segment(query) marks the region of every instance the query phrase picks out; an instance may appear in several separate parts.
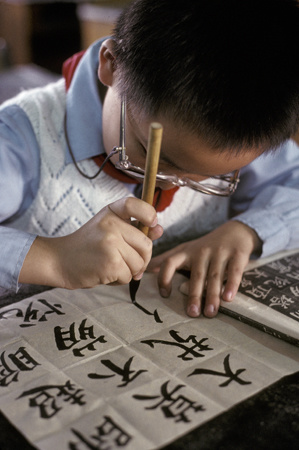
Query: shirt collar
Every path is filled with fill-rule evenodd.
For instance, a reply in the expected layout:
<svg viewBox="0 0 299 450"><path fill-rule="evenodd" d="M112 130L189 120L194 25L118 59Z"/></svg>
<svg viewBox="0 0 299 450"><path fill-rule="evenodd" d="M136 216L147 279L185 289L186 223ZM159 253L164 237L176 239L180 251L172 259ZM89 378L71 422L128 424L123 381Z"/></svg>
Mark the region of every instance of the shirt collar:
<svg viewBox="0 0 299 450"><path fill-rule="evenodd" d="M76 161L79 161L90 158L105 152L102 134L102 105L98 91L98 78L97 73L99 61L99 50L102 43L105 39L101 39L93 44L86 52L80 61L72 79L66 98L66 131L70 145ZM66 150L66 163L73 162L68 147Z"/></svg>

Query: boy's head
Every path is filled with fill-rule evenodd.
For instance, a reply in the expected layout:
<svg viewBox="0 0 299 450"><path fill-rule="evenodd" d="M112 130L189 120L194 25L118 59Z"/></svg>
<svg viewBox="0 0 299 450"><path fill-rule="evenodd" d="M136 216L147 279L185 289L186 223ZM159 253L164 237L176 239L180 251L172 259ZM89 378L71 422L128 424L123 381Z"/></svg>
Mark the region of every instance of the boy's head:
<svg viewBox="0 0 299 450"><path fill-rule="evenodd" d="M254 148L261 152L277 145L294 134L299 125L299 60L298 56L299 40L299 4L294 0L136 0L131 3L120 16L114 31L115 44L114 53L118 73L118 92L126 95L128 106L144 112L151 116L160 114L204 139L213 148L220 150Z"/></svg>

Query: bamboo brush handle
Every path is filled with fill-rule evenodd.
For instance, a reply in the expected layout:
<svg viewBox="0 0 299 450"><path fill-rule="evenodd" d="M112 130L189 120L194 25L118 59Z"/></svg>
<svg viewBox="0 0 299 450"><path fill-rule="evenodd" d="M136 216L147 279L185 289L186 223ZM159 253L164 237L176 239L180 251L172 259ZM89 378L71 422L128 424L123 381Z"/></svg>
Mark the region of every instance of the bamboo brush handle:
<svg viewBox="0 0 299 450"><path fill-rule="evenodd" d="M145 174L142 193L142 200L152 205L154 197L156 181L156 177L158 169L163 130L162 125L154 122L150 124L146 159ZM147 236L148 235L149 227L139 224L138 228Z"/></svg>

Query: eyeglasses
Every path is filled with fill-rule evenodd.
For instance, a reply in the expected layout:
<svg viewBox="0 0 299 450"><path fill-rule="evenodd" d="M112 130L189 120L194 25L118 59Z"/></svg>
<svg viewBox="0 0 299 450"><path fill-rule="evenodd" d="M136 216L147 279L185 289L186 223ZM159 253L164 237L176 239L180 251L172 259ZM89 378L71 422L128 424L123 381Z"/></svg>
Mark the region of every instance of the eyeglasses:
<svg viewBox="0 0 299 450"><path fill-rule="evenodd" d="M185 186L205 194L227 197L234 193L239 182L239 169L229 174L213 176L202 182L197 182L185 177L181 178L174 174L170 175L159 172L156 177L156 180L160 182L165 182L174 186L178 186L180 187ZM120 138L119 147L114 147L110 155L108 156L119 153L119 160L115 165L116 168L137 179L140 180L144 179L145 174L145 170L131 163L126 154L125 138L126 116L126 103L125 98L122 98L121 104L120 125Z"/></svg>

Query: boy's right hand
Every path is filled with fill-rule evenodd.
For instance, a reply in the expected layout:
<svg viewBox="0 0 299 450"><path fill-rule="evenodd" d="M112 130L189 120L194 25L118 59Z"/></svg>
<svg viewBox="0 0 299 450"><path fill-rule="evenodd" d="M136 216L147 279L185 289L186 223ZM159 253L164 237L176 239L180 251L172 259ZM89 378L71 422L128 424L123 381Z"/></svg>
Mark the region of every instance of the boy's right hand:
<svg viewBox="0 0 299 450"><path fill-rule="evenodd" d="M20 273L19 282L67 288L67 289L88 288L100 284L126 284L133 278L140 279L150 260L152 253L152 240L159 238L163 232L162 227L157 224L157 217L155 209L143 201L135 198L129 197L117 201L104 208L83 226L72 234L57 238L51 238L37 237L27 255ZM150 227L148 238L132 224L132 217L146 226Z"/></svg>

